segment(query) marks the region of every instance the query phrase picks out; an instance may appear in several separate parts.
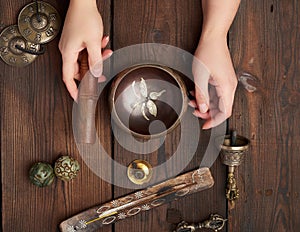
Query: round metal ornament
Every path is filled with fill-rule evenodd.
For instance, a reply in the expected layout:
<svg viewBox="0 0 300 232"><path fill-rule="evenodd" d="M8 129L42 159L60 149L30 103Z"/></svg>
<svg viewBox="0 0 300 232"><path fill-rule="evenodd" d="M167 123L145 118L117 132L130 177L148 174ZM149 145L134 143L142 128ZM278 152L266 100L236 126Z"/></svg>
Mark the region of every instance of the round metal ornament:
<svg viewBox="0 0 300 232"><path fill-rule="evenodd" d="M152 167L147 161L143 160L133 160L129 165L127 171L127 175L130 181L135 184L140 185L144 184L150 181L150 180L152 176Z"/></svg>
<svg viewBox="0 0 300 232"><path fill-rule="evenodd" d="M21 50L25 50L30 51L37 54L40 48L40 45L35 43L29 42L24 39L20 33L17 25L12 25L7 27L0 33L0 56L3 60L6 63L10 65L19 67L23 67L31 63L36 59L37 55L31 54L30 54Z"/></svg>
<svg viewBox="0 0 300 232"><path fill-rule="evenodd" d="M18 17L18 25L21 35L27 40L31 42L42 44L46 43L52 40L56 37L59 32L61 24L61 20L59 14L55 8L51 5L47 3L41 1L37 1L29 4L24 7L21 11Z"/></svg>
<svg viewBox="0 0 300 232"><path fill-rule="evenodd" d="M35 185L39 187L44 187L49 185L52 184L55 177L53 169L50 164L41 162L37 162L39 163L35 163L31 168L29 172L29 177L31 182Z"/></svg>
<svg viewBox="0 0 300 232"><path fill-rule="evenodd" d="M64 181L69 181L75 178L80 170L80 166L78 161L69 156L64 155L66 156L62 156L57 160L56 160L54 168L55 175L60 179Z"/></svg>

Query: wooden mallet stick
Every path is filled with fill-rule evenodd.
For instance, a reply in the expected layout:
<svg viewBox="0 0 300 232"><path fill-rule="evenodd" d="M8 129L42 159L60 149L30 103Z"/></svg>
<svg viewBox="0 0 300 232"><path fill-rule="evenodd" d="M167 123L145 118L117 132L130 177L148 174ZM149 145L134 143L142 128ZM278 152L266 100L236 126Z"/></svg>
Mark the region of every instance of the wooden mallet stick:
<svg viewBox="0 0 300 232"><path fill-rule="evenodd" d="M98 78L94 77L90 72L88 72L89 68L88 61L88 55L86 49L82 53L82 57L80 67L80 74L82 78L79 88L76 110L75 116L73 119L76 128L75 133L76 141L79 143L91 144L95 143L96 134L95 123L95 110L97 105L98 97Z"/></svg>

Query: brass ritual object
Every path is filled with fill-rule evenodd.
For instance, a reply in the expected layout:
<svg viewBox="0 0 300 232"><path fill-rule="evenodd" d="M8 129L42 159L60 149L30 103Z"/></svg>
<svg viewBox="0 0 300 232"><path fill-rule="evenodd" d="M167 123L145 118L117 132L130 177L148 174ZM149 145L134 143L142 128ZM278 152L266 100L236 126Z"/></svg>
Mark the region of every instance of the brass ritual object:
<svg viewBox="0 0 300 232"><path fill-rule="evenodd" d="M187 108L189 98L185 84L180 75L171 69L167 67L155 64L141 64L126 69L119 73L115 78L110 89L109 100L109 105L113 121L121 129L137 138L144 139L156 138L164 136L172 131L179 125L184 114ZM97 78L94 78L88 69L87 55L82 56L80 72L82 77L87 73L80 83L77 105L74 115L73 121L77 127L74 132L77 143L91 144L95 143L96 134L95 125L95 110L98 99L98 85Z"/></svg>
<svg viewBox="0 0 300 232"><path fill-rule="evenodd" d="M186 87L180 75L173 70L167 67L155 64L140 64L124 70L117 75L114 80L110 91L109 102L112 118L115 124L120 128L137 138L145 139L161 137L175 129L180 123L180 121L187 108L188 99ZM156 121L162 123L152 123Z"/></svg>
<svg viewBox="0 0 300 232"><path fill-rule="evenodd" d="M39 53L40 45L36 43L27 41L28 40L24 39L20 33L17 25L12 25L7 27L1 32L0 37L0 56L4 62L10 65L18 67L23 67L31 63L35 60L37 56L35 53ZM34 53L32 54L22 51L24 50Z"/></svg>
<svg viewBox="0 0 300 232"><path fill-rule="evenodd" d="M18 17L18 24L19 30L22 36L28 41L35 43L44 44L49 42L55 38L58 34L60 29L61 24L61 20L59 14L55 8L49 4L45 2L39 1L38 1L27 4L21 11Z"/></svg>
<svg viewBox="0 0 300 232"><path fill-rule="evenodd" d="M148 211L171 201L177 200L187 195L208 189L213 186L214 182L209 169L209 168L203 168L197 169L165 181L161 183L133 193L117 199L115 199L107 203L92 208L80 213L66 220L59 225L61 232L79 231L82 232L91 232L97 230L97 229L106 225L110 225L120 220L123 220L140 213Z"/></svg>
<svg viewBox="0 0 300 232"><path fill-rule="evenodd" d="M224 227L227 220L228 219L225 219L221 216L217 214L211 214L209 218L206 220L202 222L198 223L188 223L184 221L180 222L177 226L177 228L172 232L194 232L199 229L209 229L215 231L213 232L221 231Z"/></svg>
<svg viewBox="0 0 300 232"><path fill-rule="evenodd" d="M246 138L242 136L236 134L236 131L232 131L231 135L226 135L223 143L221 146L221 151L220 155L222 163L228 166L228 171L226 187L226 197L229 202L230 202L232 207L234 207L234 201L239 198L239 190L237 186L236 180L234 172L236 167L239 166L244 159L244 155L248 150L250 141Z"/></svg>
<svg viewBox="0 0 300 232"><path fill-rule="evenodd" d="M152 176L152 167L147 161L143 160L133 160L129 165L127 171L127 175L130 181L135 184L140 185L144 184L150 181L150 180Z"/></svg>

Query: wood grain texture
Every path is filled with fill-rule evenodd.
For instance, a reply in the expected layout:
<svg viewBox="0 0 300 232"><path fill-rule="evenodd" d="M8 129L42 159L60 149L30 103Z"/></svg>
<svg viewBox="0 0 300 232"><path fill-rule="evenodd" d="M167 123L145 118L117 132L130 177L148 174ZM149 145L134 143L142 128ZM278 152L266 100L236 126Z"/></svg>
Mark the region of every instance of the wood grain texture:
<svg viewBox="0 0 300 232"><path fill-rule="evenodd" d="M238 170L237 176L241 195L234 210L229 211L228 231L295 231L300 226L299 197L299 171L300 161L297 153L300 147L298 118L300 98L299 65L299 4L296 0L290 1L248 1L243 1L229 36L234 64L239 72L245 71L254 75L255 79L249 83L258 89L252 93L248 93L241 84L237 94L233 117L230 122L231 127L237 129L240 134L250 138L252 145L245 162ZM2 231L56 231L60 222L83 210L126 194L135 190L115 187L98 178L83 161L76 147L72 131L72 102L61 79L61 57L57 47L58 37L47 46L47 52L30 65L22 69L12 68L0 61L1 137L2 216ZM105 33L110 35L114 51L134 44L149 42L169 44L193 53L197 45L201 29L201 0L172 1L168 0L98 1L97 1L104 23ZM166 219L168 209L176 209L180 211L183 219L193 223L207 218L210 213L218 213L226 217L226 208L224 194L225 168L218 159L211 168L215 183L213 188L184 198L131 218L125 221L101 229L98 231L170 231L171 226ZM107 108L109 84L105 89L98 103L96 125L98 135L107 153L113 154L115 160L126 166L135 159L145 159L155 166L171 158L180 143L189 145L190 136L182 138L180 127L168 135L160 148L149 154L142 154L130 152L119 144L117 138L111 143L110 113ZM27 176L30 166L36 161L46 161L52 163L58 158L60 154L70 154L80 161L82 169L77 179L69 183L56 181L51 187L40 189L30 184ZM0 0L0 28L15 23L18 12L28 1L16 1ZM201 133L196 154L184 171L199 167L210 136L210 131ZM67 1L49 0L64 17L68 5ZM155 176L160 180L170 178L176 162L166 168ZM127 174L115 169L115 178ZM193 116L190 108L185 116L191 121ZM114 136L121 137L127 136L120 131L116 131ZM194 126L191 122L187 128L192 131ZM158 138L154 144L163 142ZM100 158L92 161L101 162Z"/></svg>
<svg viewBox="0 0 300 232"><path fill-rule="evenodd" d="M200 36L202 19L201 1L187 0L189 1L143 1L136 0L132 1L114 1L113 33L113 48L116 50L131 45L143 43L163 43L175 46L183 49L191 53L195 50ZM225 216L226 214L226 206L223 194L225 179L225 168L217 161L212 169L216 184L212 189L199 193L193 195L159 208L118 223L115 226L115 231L132 231L136 232L164 231L170 231L171 225L167 223L167 208L177 208L182 214L184 220L196 222L207 218L210 213L217 212ZM177 148L180 142L188 146L190 137L180 138L180 127L167 136L162 146L156 151L152 153L143 155L131 152L125 149L116 141L114 148L114 158L120 163L126 166L133 160L137 158L141 158L146 160L151 163L154 167L165 162L173 155ZM202 134L195 157L186 168L185 171L199 167L202 157L207 145L210 134L208 132ZM118 187L114 187L114 197L121 196L133 190ZM165 168L163 172L156 174L161 179L170 178L169 172L174 168L170 166ZM193 129L195 125L189 123L188 127L190 128L191 132L190 136L193 136ZM186 114L188 117L192 117L192 112L190 108ZM131 55L127 57L131 60Z"/></svg>
<svg viewBox="0 0 300 232"><path fill-rule="evenodd" d="M299 13L300 5L299 1L277 1L266 0L262 1L241 1L241 5L229 36L230 40L230 47L234 63L239 71L248 72L256 77L248 82L258 90L250 93L240 84L236 97L233 116L230 121L231 127L237 129L239 133L250 138L251 142L251 149L244 163L238 169L238 184L242 193L234 210L229 211L229 231L298 231L300 224L299 198L300 164L299 151L300 128L299 124L300 112L300 81L299 77L300 69L299 54L300 48L299 25Z"/></svg>
<svg viewBox="0 0 300 232"><path fill-rule="evenodd" d="M90 171L88 167L84 164L77 150L72 131L72 109L73 103L62 81L61 70L61 56L57 46L59 37L47 45L47 50L45 54L37 58L35 62L24 68L13 68L0 61L1 130L1 165L2 187L2 231L31 231L57 231L58 225L63 220L84 209L111 199L111 186ZM34 163L40 161L53 163L61 154L68 154L79 160L81 167L81 171L76 179L68 183L57 180L49 188L37 188L29 182L28 173L30 166ZM0 5L0 17L1 27L16 23L18 11L30 1L11 1L1 0ZM105 119L96 125L107 150L111 149L110 127ZM101 2L100 6L106 30L110 28L110 1ZM54 5L64 19L69 1L53 1L47 1ZM103 118L108 112L98 110L98 115ZM112 231L110 226L100 231ZM101 99L100 103L104 104L108 99Z"/></svg>

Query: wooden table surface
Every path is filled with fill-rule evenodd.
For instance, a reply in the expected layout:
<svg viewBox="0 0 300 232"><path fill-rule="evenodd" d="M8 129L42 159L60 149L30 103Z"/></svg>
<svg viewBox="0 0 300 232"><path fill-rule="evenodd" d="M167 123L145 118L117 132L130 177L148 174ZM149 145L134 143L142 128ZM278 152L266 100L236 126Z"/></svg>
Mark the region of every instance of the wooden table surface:
<svg viewBox="0 0 300 232"><path fill-rule="evenodd" d="M254 1L246 0L241 3L238 14L228 36L229 45L237 72L247 72L256 77L249 83L257 89L253 92L247 91L241 82L238 89L232 117L229 121L229 128L236 128L240 134L251 139L251 148L248 156L237 172L238 184L241 196L234 209L228 209L224 194L224 188L226 176L226 168L218 159L210 168L216 183L211 189L188 196L180 200L103 228L98 231L131 231L136 232L171 231L172 225L166 221L167 209L178 209L186 221L196 222L205 219L212 213L217 213L229 218L225 231L290 231L296 231L300 226L300 212L299 208L300 178L300 128L299 124L300 112L300 58L299 13L300 3L296 0L286 1L258 0ZM102 180L84 163L77 149L72 130L72 109L73 103L62 81L61 74L61 57L57 46L59 37L47 45L46 53L38 57L35 62L24 68L14 68L0 62L1 129L2 231L9 232L58 231L58 223L83 210L135 191L112 185ZM200 36L202 20L201 0L107 0L103 1L97 0L104 23L105 34L111 36L110 48L117 50L131 45L148 42L170 44L193 54ZM188 143L189 137L180 138L180 127L167 136L162 146L155 152L144 155L130 152L119 144L115 137L122 135L112 133L109 111L107 105L108 84L98 103L96 124L98 136L105 150L116 161L125 166L138 157L147 160L154 166L162 163L173 155L179 143ZM50 186L45 188L38 188L31 184L28 177L28 172L32 164L39 161L53 163L62 154L69 154L80 161L81 170L77 178L68 183L57 180ZM31 1L19 0L0 0L0 29L17 22L17 16L22 7ZM210 131L202 132L196 154L184 171L198 168L210 137ZM48 0L64 18L67 9L68 1ZM161 179L170 178L168 169L173 167L166 167L166 171L159 174ZM191 108L186 114L191 116Z"/></svg>

